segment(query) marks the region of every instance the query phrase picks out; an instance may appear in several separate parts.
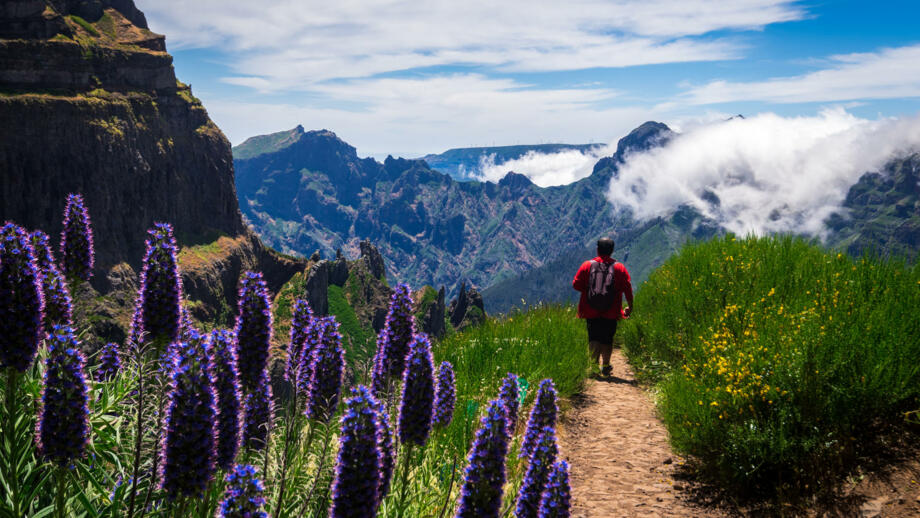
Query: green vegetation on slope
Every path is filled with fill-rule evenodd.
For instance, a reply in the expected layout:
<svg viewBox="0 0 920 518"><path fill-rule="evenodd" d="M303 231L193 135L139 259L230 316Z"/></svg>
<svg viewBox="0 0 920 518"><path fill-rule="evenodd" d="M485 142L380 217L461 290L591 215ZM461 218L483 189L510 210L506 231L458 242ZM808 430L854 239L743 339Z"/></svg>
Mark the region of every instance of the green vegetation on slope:
<svg viewBox="0 0 920 518"><path fill-rule="evenodd" d="M334 316L339 323L346 352L346 358L349 365L355 365L355 361L366 361L373 356L376 338L373 330L366 327L361 324L353 307L349 304L342 287L331 285L328 288L328 295L329 313Z"/></svg>
<svg viewBox="0 0 920 518"><path fill-rule="evenodd" d="M626 353L642 375L660 389L659 407L676 450L696 457L724 482L745 489L783 492L825 479L840 476L865 449L877 444L879 434L904 421L904 412L918 409L920 392L920 322L915 311L920 305L920 268L868 258L855 260L792 237L734 239L729 237L688 246L653 273L636 297L637 313L622 330Z"/></svg>
<svg viewBox="0 0 920 518"><path fill-rule="evenodd" d="M249 159L260 155L277 151L282 149L298 141L304 132L302 126L298 126L294 129L271 134L252 137L232 149L234 159Z"/></svg>

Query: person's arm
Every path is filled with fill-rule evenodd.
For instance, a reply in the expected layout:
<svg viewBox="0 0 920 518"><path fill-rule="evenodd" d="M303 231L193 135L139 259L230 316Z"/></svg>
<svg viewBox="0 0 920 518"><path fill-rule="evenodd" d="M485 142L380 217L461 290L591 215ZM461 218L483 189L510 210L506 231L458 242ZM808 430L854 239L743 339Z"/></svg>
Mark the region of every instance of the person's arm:
<svg viewBox="0 0 920 518"><path fill-rule="evenodd" d="M588 279L588 275L590 270L590 261L586 261L588 262L583 263L579 269L576 273L572 283L573 289L583 293L587 288Z"/></svg>
<svg viewBox="0 0 920 518"><path fill-rule="evenodd" d="M628 271L623 264L619 262L619 266L621 281L623 288L623 293L625 296L628 306L624 311L624 316L629 317L634 310L633 293L631 282L631 278Z"/></svg>

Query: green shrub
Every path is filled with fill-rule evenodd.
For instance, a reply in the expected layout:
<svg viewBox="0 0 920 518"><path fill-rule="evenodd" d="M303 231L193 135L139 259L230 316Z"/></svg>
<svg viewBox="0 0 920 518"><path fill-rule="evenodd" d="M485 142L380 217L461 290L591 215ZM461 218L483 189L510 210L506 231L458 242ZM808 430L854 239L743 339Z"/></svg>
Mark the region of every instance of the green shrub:
<svg viewBox="0 0 920 518"><path fill-rule="evenodd" d="M73 21L90 34L95 37L100 37L100 33L94 26L84 19L76 15L70 15L70 19Z"/></svg>
<svg viewBox="0 0 920 518"><path fill-rule="evenodd" d="M777 489L780 485L819 480L825 474L839 475L860 448L872 442L877 427L903 422L903 412L917 408L920 391L920 321L916 312L920 304L920 268L869 258L855 260L792 237L734 239L729 236L706 243L689 245L652 274L636 296L637 313L622 329L624 348L641 375L660 388L659 407L676 450L698 457L704 467L725 482L748 489Z"/></svg>

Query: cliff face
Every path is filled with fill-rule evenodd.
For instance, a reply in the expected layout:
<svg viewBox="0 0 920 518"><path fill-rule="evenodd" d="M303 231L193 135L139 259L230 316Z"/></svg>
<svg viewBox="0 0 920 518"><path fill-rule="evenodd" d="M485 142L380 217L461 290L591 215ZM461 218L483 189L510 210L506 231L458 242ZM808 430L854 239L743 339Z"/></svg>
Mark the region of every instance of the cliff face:
<svg viewBox="0 0 920 518"><path fill-rule="evenodd" d="M146 231L157 220L172 223L183 252L180 257L187 291L199 318L216 317L223 306L234 306L237 277L241 268L265 269L272 289L277 290L306 262L284 258L268 250L247 228L238 209L230 144L189 89L176 79L164 37L148 31L144 16L130 0L0 0L0 221L12 220L30 229L42 229L55 237L60 231L62 212L68 192L83 193L93 221L97 260L93 288L103 293L132 290L143 254Z"/></svg>

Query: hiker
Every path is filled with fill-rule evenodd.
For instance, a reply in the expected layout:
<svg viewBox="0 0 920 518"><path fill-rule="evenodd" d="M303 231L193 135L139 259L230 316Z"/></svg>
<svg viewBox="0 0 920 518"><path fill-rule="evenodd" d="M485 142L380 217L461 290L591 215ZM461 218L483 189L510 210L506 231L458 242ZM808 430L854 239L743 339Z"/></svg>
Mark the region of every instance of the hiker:
<svg viewBox="0 0 920 518"><path fill-rule="evenodd" d="M602 375L609 376L612 371L610 363L613 346L613 339L619 319L629 318L633 308L633 296L630 276L625 266L611 257L615 247L614 239L604 237L597 241L597 257L582 264L573 280L573 288L581 292L577 313L578 317L586 320L590 352L595 362L602 360ZM629 306L623 310L621 301L624 294Z"/></svg>

